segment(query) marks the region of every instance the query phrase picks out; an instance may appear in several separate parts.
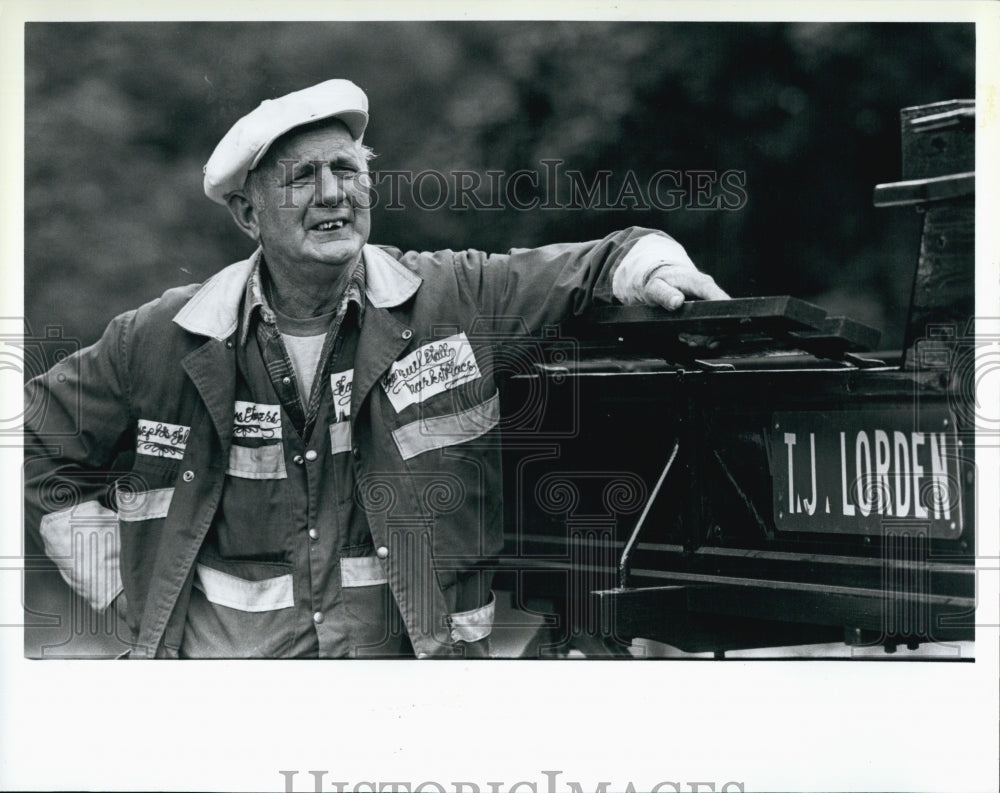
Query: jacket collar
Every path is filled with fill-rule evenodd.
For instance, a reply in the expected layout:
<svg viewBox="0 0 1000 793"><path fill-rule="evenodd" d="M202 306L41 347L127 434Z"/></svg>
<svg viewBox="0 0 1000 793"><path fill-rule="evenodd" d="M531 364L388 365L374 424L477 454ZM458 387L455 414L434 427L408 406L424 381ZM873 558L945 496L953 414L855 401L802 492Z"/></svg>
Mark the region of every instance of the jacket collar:
<svg viewBox="0 0 1000 793"><path fill-rule="evenodd" d="M363 252L366 268L366 294L372 305L378 308L394 308L405 302L414 295L422 282L422 278L412 272L380 248L370 245L364 245Z"/></svg>
<svg viewBox="0 0 1000 793"><path fill-rule="evenodd" d="M173 322L191 333L221 340L229 339L237 330L240 304L249 278L262 255L259 247L250 258L230 265L206 281L174 317ZM366 244L363 249L366 271L366 297L377 308L391 308L399 306L414 295L423 280L379 248Z"/></svg>

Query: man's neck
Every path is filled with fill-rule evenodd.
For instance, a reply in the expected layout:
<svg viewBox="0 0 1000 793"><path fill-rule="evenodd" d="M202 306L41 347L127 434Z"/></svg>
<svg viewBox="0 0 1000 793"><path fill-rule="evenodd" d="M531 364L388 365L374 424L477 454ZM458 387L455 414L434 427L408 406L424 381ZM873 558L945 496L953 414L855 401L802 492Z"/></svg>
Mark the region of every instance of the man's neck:
<svg viewBox="0 0 1000 793"><path fill-rule="evenodd" d="M336 309L345 290L356 262L334 268L325 268L319 271L316 279L302 278L291 278L286 271L275 268L267 268L267 275L269 283L268 298L275 310L287 316L295 318L310 318L330 313ZM307 276L316 269L304 268L299 275Z"/></svg>

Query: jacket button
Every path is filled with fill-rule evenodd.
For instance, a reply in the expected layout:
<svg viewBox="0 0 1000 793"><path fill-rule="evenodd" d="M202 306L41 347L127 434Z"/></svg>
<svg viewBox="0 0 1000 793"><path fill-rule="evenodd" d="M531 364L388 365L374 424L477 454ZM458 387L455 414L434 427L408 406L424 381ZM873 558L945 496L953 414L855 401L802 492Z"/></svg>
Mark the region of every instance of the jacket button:
<svg viewBox="0 0 1000 793"><path fill-rule="evenodd" d="M227 340L226 343L226 347L227 349L231 349L235 346L232 340Z"/></svg>
<svg viewBox="0 0 1000 793"><path fill-rule="evenodd" d="M191 470L187 470L182 473L182 478L184 482L191 482L195 477L195 473Z"/></svg>
<svg viewBox="0 0 1000 793"><path fill-rule="evenodd" d="M288 376L286 376L282 378L282 383L285 385L290 385L291 383L291 378Z"/></svg>
<svg viewBox="0 0 1000 793"><path fill-rule="evenodd" d="M310 528L308 531L308 536L313 540L319 540L319 531L315 528Z"/></svg>
<svg viewBox="0 0 1000 793"><path fill-rule="evenodd" d="M381 559L387 558L389 554L388 548L384 546L381 546L376 549L376 556Z"/></svg>
<svg viewBox="0 0 1000 793"><path fill-rule="evenodd" d="M405 340L409 340L413 335L412 330L406 329L402 331L401 337Z"/></svg>
<svg viewBox="0 0 1000 793"><path fill-rule="evenodd" d="M322 612L315 612L312 618L315 624L321 624L324 620L324 616Z"/></svg>
<svg viewBox="0 0 1000 793"><path fill-rule="evenodd" d="M356 460L360 460L361 456L361 451L359 446L354 446L352 449L352 454Z"/></svg>
<svg viewBox="0 0 1000 793"><path fill-rule="evenodd" d="M298 465L302 465L304 461L304 459L302 455L300 455L296 454L292 459L294 463Z"/></svg>
<svg viewBox="0 0 1000 793"><path fill-rule="evenodd" d="M318 456L317 452L314 450L308 450L305 454L305 460L310 461L315 461Z"/></svg>

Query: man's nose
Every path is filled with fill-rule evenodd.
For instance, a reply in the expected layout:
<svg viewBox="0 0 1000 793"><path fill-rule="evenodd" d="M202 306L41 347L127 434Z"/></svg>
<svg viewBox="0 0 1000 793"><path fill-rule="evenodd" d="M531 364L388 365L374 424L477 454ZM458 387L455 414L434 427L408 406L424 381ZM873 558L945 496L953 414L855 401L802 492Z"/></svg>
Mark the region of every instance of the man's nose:
<svg viewBox="0 0 1000 793"><path fill-rule="evenodd" d="M319 204L335 206L347 200L350 192L350 186L343 173L335 172L326 163L318 173L316 189L316 199Z"/></svg>

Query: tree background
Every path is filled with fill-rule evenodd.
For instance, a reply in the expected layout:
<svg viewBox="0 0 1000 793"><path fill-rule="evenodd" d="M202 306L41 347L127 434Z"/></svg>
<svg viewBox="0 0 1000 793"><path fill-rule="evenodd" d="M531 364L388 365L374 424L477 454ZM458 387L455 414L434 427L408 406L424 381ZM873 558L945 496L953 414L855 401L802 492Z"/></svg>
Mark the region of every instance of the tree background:
<svg viewBox="0 0 1000 793"><path fill-rule="evenodd" d="M918 219L911 209L873 209L872 187L900 178L898 110L905 106L974 96L975 44L972 24L598 23L29 23L26 28L25 169L25 311L36 335L53 325L86 344L96 339L110 318L177 285L201 280L252 250L221 207L208 202L201 190L202 166L229 125L263 100L335 76L350 78L367 90L373 115L365 140L379 152L376 170L542 170L541 159L557 158L589 179L600 169L613 171L613 186L631 169L642 185L661 168L745 171L747 204L737 211L671 210L428 211L410 203L404 210L374 209L372 241L407 248L473 247L494 250L595 238L631 224L660 228L681 240L694 260L734 295L791 294L879 326L886 348L900 345L919 238Z"/></svg>

